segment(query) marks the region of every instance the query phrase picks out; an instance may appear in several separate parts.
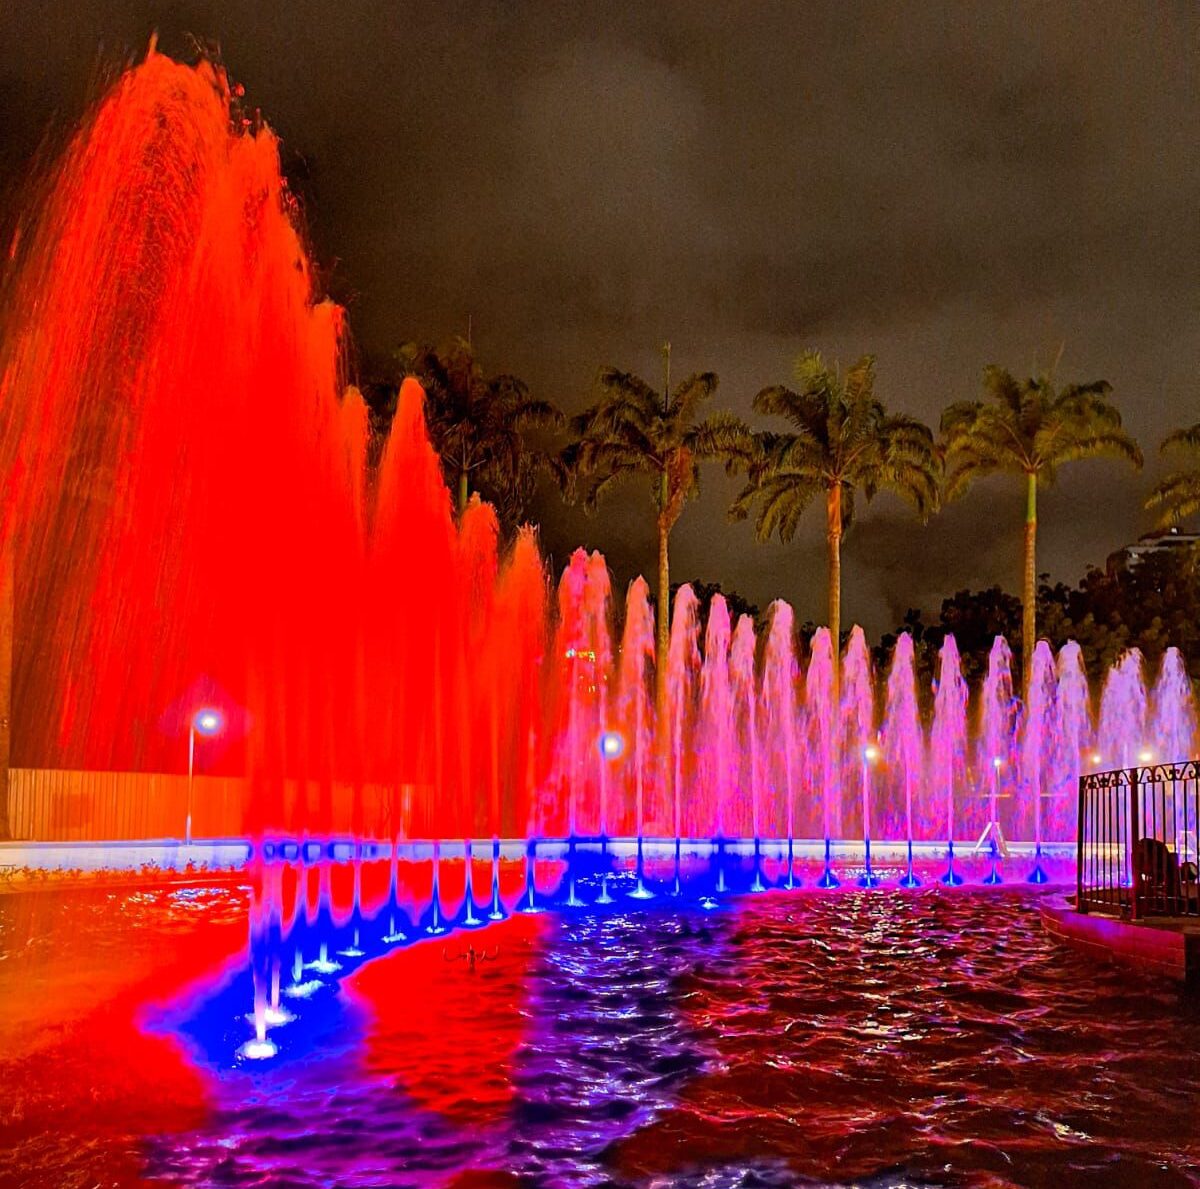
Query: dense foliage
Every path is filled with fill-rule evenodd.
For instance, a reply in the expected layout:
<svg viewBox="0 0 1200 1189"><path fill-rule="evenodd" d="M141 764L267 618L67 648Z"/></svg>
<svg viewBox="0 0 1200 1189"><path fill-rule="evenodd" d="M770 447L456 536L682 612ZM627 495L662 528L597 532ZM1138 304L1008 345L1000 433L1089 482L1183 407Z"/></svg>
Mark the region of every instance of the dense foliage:
<svg viewBox="0 0 1200 1189"><path fill-rule="evenodd" d="M1089 675L1098 681L1126 649L1138 647L1153 670L1167 646L1179 647L1193 680L1200 680L1200 559L1192 550L1166 550L1149 554L1133 565L1112 565L1104 569L1091 567L1075 587L1041 578L1038 589L1039 635L1057 648L1072 638L1080 644ZM995 586L982 591L960 591L944 600L938 620L930 622L917 610L908 611L896 632L883 637L875 658L880 665L887 665L898 632L907 631L913 636L919 670L928 683L936 671L937 653L947 633L954 633L968 678L974 680L986 671L988 651L996 634L1007 636L1019 654L1022 611L1021 600Z"/></svg>

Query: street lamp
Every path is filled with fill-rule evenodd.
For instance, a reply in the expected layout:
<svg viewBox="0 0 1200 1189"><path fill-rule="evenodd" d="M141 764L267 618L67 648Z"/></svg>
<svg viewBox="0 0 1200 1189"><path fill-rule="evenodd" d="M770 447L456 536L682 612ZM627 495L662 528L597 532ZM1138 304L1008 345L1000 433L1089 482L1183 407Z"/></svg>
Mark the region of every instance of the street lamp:
<svg viewBox="0 0 1200 1189"><path fill-rule="evenodd" d="M193 790L194 782L194 766L196 739L198 734L204 737L213 737L219 733L223 725L223 718L218 710L211 708L201 708L194 713L189 725L188 769L187 798L187 811L185 833L185 844L190 846L192 839Z"/></svg>
<svg viewBox="0 0 1200 1189"><path fill-rule="evenodd" d="M879 757L879 749L873 744L868 743L863 749L862 754L863 759L861 776L862 816L862 824L864 844L864 873L857 882L864 887L876 887L880 880L872 872L870 847L871 842L870 805L871 783L870 769Z"/></svg>
<svg viewBox="0 0 1200 1189"><path fill-rule="evenodd" d="M609 730L603 733L600 738L600 750L603 757L609 760L614 760L620 757L624 748L624 739L618 732Z"/></svg>

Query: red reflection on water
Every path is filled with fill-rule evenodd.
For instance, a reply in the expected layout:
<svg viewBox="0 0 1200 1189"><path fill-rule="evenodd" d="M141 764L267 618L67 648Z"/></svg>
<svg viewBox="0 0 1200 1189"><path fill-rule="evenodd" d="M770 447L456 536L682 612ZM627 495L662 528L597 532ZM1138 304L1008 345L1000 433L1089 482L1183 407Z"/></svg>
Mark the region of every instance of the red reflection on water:
<svg viewBox="0 0 1200 1189"><path fill-rule="evenodd" d="M0 1112L0 1184L58 1189L67 1184L141 1186L143 1137L189 1130L204 1122L211 1086L175 1038L142 1030L145 1013L244 960L246 932L245 901L239 893L220 893L203 908L173 900L171 892L153 891L137 895L98 891L11 896L2 907L6 934L28 940L3 963L0 982L0 1082L6 1087Z"/></svg>
<svg viewBox="0 0 1200 1189"><path fill-rule="evenodd" d="M370 1073L388 1078L422 1107L461 1122L482 1125L502 1120L513 1099L512 1075L516 1053L531 1026L525 1010L532 966L538 959L546 917L517 915L477 933L457 933L441 941L433 939L369 963L344 980L342 988L368 1016L362 1061Z"/></svg>

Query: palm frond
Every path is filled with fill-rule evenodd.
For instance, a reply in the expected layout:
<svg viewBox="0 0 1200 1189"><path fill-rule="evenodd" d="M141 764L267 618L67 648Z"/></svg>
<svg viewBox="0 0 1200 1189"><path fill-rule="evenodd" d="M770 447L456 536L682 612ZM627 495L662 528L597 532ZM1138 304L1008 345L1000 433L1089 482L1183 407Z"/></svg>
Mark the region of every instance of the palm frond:
<svg viewBox="0 0 1200 1189"><path fill-rule="evenodd" d="M848 402L852 404L870 403L873 399L875 372L875 357L871 355L864 355L847 370L843 382L843 391Z"/></svg>
<svg viewBox="0 0 1200 1189"><path fill-rule="evenodd" d="M1100 430L1094 433L1080 435L1065 443L1055 452L1051 465L1056 467L1065 462L1097 457L1124 458L1140 470L1144 461L1140 447L1129 435L1119 430Z"/></svg>
<svg viewBox="0 0 1200 1189"><path fill-rule="evenodd" d="M681 425L690 424L697 416L700 406L713 395L718 385L718 376L712 372L692 374L676 388L665 413L665 419Z"/></svg>
<svg viewBox="0 0 1200 1189"><path fill-rule="evenodd" d="M592 482L584 497L584 508L590 514L594 514L602 497L622 480L645 469L631 461L615 462L598 478Z"/></svg>
<svg viewBox="0 0 1200 1189"><path fill-rule="evenodd" d="M1200 469L1170 473L1156 486L1144 504L1148 510L1157 508L1161 510L1157 522L1160 528L1175 524L1200 510Z"/></svg>
<svg viewBox="0 0 1200 1189"><path fill-rule="evenodd" d="M697 458L723 460L727 474L732 474L752 468L762 455L762 446L758 436L735 414L722 410L691 427L684 435L684 446Z"/></svg>
<svg viewBox="0 0 1200 1189"><path fill-rule="evenodd" d="M762 389L754 398L752 404L754 411L763 415L783 417L791 423L797 432L804 434L819 442L828 443L830 439L829 421L831 405L820 395L811 391L796 391L781 385L775 385Z"/></svg>
<svg viewBox="0 0 1200 1189"><path fill-rule="evenodd" d="M1164 452L1175 449L1194 451L1200 451L1200 423L1171 432L1162 442L1160 450Z"/></svg>
<svg viewBox="0 0 1200 1189"><path fill-rule="evenodd" d="M986 399L993 401L1014 417L1020 414L1022 406L1025 387L1007 370L996 365L989 365L984 368L983 385Z"/></svg>

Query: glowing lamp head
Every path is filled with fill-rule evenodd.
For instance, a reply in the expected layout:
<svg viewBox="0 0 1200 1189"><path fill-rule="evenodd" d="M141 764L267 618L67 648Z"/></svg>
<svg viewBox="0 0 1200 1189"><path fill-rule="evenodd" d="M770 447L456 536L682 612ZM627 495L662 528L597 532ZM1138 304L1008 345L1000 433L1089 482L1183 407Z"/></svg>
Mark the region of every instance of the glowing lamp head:
<svg viewBox="0 0 1200 1189"><path fill-rule="evenodd" d="M623 737L616 731L605 731L600 738L600 750L603 757L610 760L618 758L622 754L624 746Z"/></svg>
<svg viewBox="0 0 1200 1189"><path fill-rule="evenodd" d="M1140 752L1138 758L1141 763L1150 763L1153 759L1153 751L1148 748L1143 748Z"/></svg>
<svg viewBox="0 0 1200 1189"><path fill-rule="evenodd" d="M1094 753L1091 758L1093 764L1098 765L1102 762L1102 756L1098 753Z"/></svg>
<svg viewBox="0 0 1200 1189"><path fill-rule="evenodd" d="M994 769L999 770L1003 765L1003 759L999 756L994 756L992 762Z"/></svg>
<svg viewBox="0 0 1200 1189"><path fill-rule="evenodd" d="M219 711L209 708L205 708L196 712L192 721L193 728L200 734L206 736L216 735L222 728L223 720Z"/></svg>
<svg viewBox="0 0 1200 1189"><path fill-rule="evenodd" d="M879 749L873 745L867 745L863 751L864 760L869 763L873 763L879 756Z"/></svg>

